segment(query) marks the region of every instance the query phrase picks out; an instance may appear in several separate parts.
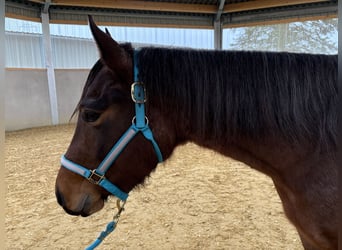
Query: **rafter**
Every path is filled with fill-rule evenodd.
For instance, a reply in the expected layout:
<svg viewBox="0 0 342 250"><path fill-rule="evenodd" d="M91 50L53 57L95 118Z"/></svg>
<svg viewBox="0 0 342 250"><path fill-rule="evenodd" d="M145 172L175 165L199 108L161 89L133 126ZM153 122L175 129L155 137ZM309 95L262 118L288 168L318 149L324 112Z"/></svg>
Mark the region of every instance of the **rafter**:
<svg viewBox="0 0 342 250"><path fill-rule="evenodd" d="M52 3L54 5L75 6L82 7L110 8L115 9L138 10L149 11L163 11L178 12L211 13L209 14L216 13L217 8L215 5L193 4L176 3L166 2L153 2L141 0L96 0L98 1L90 0L53 0Z"/></svg>
<svg viewBox="0 0 342 250"><path fill-rule="evenodd" d="M194 28L200 28L213 29L213 21L217 21L221 19L224 28L231 27L281 22L285 22L297 20L313 20L319 18L337 18L337 1L321 0L251 0L246 2L231 4L227 4L228 1L218 0L216 4L192 4L179 1L175 2L160 2L145 0L50 0L34 0L26 1L34 4L24 5L24 9L16 0L6 2L5 16L25 20L40 22L40 15L44 7L49 7L50 19L50 23L61 23L86 24L86 15L91 14L97 17L97 22L103 25L135 26L152 27L171 27ZM298 4L308 4L299 8L288 8L270 9L264 12L248 12L249 10L264 9L285 6L297 5ZM114 9L126 9L127 11L122 13L118 11L113 12ZM230 15L234 12L241 13L241 15ZM208 13L201 15L193 15L196 13ZM64 9L57 6L66 6ZM164 11L171 12L165 15ZM133 10L141 10L141 12L137 12ZM196 3L201 1L191 1ZM157 12L148 12L153 10ZM81 7L89 7L86 9Z"/></svg>
<svg viewBox="0 0 342 250"><path fill-rule="evenodd" d="M322 2L328 2L328 0L276 0L278 1L270 0L254 0L256 1L252 1L237 3L229 4L225 5L224 11L222 12L227 13L231 13L245 11L261 9L280 7L295 5L306 4Z"/></svg>
<svg viewBox="0 0 342 250"><path fill-rule="evenodd" d="M217 14L217 6L212 4L193 4L183 3L161 2L155 2L143 0L73 0L52 0L50 5L61 6L88 7L97 8L123 9L130 10L155 11L180 12L212 14ZM256 0L230 4L224 4L223 13L230 13L260 9L305 4L323 2L327 2L330 0L276 0L278 1L270 0ZM30 0L33 2L44 4L45 0Z"/></svg>

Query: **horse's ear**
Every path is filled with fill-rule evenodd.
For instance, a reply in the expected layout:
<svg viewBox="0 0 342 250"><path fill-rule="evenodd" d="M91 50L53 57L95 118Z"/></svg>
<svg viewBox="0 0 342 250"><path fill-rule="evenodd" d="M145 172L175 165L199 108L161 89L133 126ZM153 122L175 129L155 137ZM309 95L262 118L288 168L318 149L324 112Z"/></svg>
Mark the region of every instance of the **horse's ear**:
<svg viewBox="0 0 342 250"><path fill-rule="evenodd" d="M108 31L106 33L99 29L92 18L89 14L88 18L89 24L91 31L101 55L101 58L106 65L115 72L121 76L124 80L130 81L132 77L132 59L129 53L123 48L113 39L111 37Z"/></svg>
<svg viewBox="0 0 342 250"><path fill-rule="evenodd" d="M106 34L110 36L111 38L111 35L108 29L106 28L105 27Z"/></svg>

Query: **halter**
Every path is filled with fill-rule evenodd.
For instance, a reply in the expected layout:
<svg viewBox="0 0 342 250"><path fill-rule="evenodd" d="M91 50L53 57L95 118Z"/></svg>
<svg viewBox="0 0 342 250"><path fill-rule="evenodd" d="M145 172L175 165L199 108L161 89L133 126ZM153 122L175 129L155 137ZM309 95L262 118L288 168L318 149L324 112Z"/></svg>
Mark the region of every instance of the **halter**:
<svg viewBox="0 0 342 250"><path fill-rule="evenodd" d="M132 124L116 143L96 169L92 170L86 168L68 159L63 155L61 158L61 162L62 166L71 171L82 176L92 183L100 186L105 189L113 195L117 197L125 203L128 197L128 193L126 193L114 184L109 181L105 176L106 173L111 166L131 140L140 132L142 133L145 138L151 142L159 162L163 161L162 153L158 145L153 136L152 131L148 125L148 119L145 114L146 90L142 82L139 81L138 57L139 50L134 50L133 67L134 82L131 86L131 95L132 99L135 104L135 115L132 120ZM95 246L88 247L87 249L92 249L100 243L107 234L114 230L117 221L123 209L124 203L121 207L118 202L119 212L114 217L113 221L108 224L106 231L102 232L98 239L99 243L94 242Z"/></svg>

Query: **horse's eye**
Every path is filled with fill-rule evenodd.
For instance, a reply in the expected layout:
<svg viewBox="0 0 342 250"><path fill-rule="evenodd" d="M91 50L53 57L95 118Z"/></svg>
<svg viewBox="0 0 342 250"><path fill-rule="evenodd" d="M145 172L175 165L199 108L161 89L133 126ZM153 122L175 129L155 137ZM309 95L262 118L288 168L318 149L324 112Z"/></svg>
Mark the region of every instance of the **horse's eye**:
<svg viewBox="0 0 342 250"><path fill-rule="evenodd" d="M96 111L90 110L83 110L82 114L81 115L82 119L86 122L94 122L100 117L101 113Z"/></svg>

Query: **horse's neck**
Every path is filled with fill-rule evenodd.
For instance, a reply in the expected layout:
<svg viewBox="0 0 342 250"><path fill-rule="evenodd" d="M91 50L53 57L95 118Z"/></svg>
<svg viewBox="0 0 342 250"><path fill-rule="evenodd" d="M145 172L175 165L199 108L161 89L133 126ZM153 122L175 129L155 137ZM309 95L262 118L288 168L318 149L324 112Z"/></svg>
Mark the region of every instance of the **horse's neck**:
<svg viewBox="0 0 342 250"><path fill-rule="evenodd" d="M229 140L229 138L223 138L218 141L214 141L206 140L200 137L192 136L190 140L199 145L216 151L226 156L242 162L255 169L273 178L277 178L277 176L281 174L286 167L292 165L294 160L299 157L304 157L304 155L299 155L283 142L270 138L266 138L262 142L247 138L242 138L239 140ZM294 157L289 157L290 155Z"/></svg>
<svg viewBox="0 0 342 250"><path fill-rule="evenodd" d="M298 65L308 75L311 64L303 62L310 61L315 61L319 60L310 56L298 55L254 53L198 54L194 53L188 58L183 55L183 61L178 63L179 54L170 54L176 59L171 61L162 53L164 60L159 63L154 62L159 58L157 53L151 50L152 56L144 65L143 74L151 99L151 106L159 111L159 115L167 120L162 126L176 130L177 138L180 142L191 141L197 144L214 150L243 162L269 175L287 168L296 161L304 161L315 150L309 144L320 143L320 140L315 141L316 133L318 138L323 138L320 128L313 132L307 128L316 128L310 125L318 119L325 119L319 115L324 112L324 107L329 108L329 101L323 98L317 106L322 108L322 112L317 112L306 116L308 106L315 104L312 97L300 105L300 97L308 92L302 90L313 86L320 87L320 81L312 82L307 80L300 89L294 82L302 81L303 75L289 70ZM331 87L326 90L328 95L333 96L334 90L333 80L329 79L326 84ZM294 149L290 142L293 138L301 147ZM223 65L236 65L236 61L245 67L226 67ZM290 72L296 81L287 81ZM323 57L322 62L327 63L331 61ZM276 71L280 65L285 67L280 71ZM190 59L197 62L195 68ZM313 69L319 69L317 62ZM210 62L216 62L215 68ZM296 95L289 96L293 91ZM161 119L156 115L155 120ZM333 126L325 125L328 129ZM294 120L293 124L287 123ZM263 74L259 72L268 71Z"/></svg>

